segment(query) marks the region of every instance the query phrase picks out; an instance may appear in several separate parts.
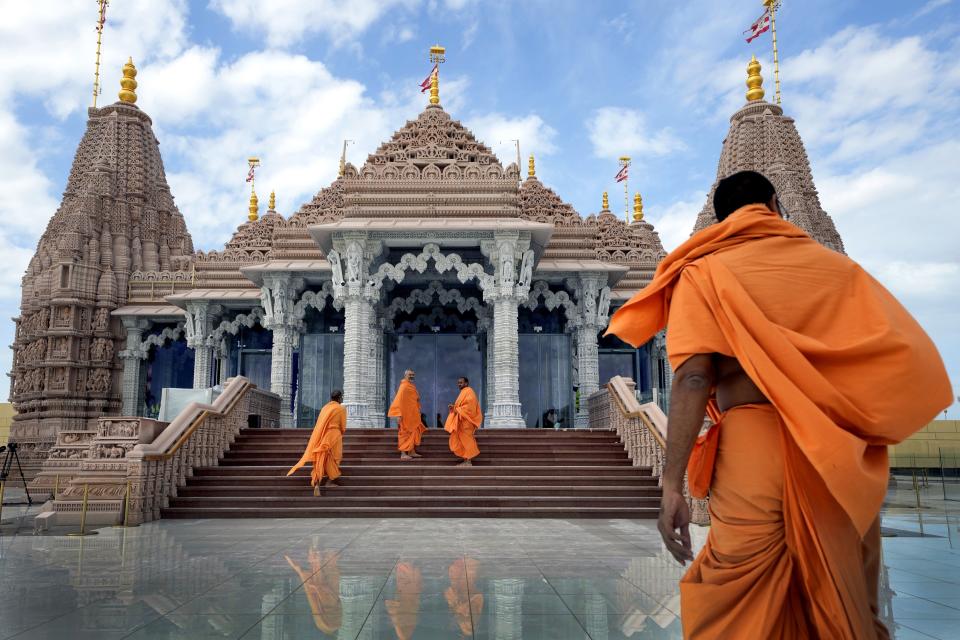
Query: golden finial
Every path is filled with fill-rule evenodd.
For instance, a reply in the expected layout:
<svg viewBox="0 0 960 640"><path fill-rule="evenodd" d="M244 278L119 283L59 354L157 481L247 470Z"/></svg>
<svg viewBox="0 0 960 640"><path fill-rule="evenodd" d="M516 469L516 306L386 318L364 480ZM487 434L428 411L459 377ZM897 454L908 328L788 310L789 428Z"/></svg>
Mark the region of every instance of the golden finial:
<svg viewBox="0 0 960 640"><path fill-rule="evenodd" d="M605 190L602 195L602 211L609 211L609 205L608 194Z"/></svg>
<svg viewBox="0 0 960 640"><path fill-rule="evenodd" d="M274 212L275 210L276 199L275 194L275 190L272 190L269 197L268 206L268 211Z"/></svg>
<svg viewBox="0 0 960 640"><path fill-rule="evenodd" d="M440 101L439 98L439 65L445 62L445 48L437 44L430 48L429 60L435 64L435 71L431 74L430 85L430 96L429 101L431 105L438 105Z"/></svg>
<svg viewBox="0 0 960 640"><path fill-rule="evenodd" d="M249 221L253 222L258 219L258 198L256 194L255 190L252 190L249 202L249 213L248 217Z"/></svg>
<svg viewBox="0 0 960 640"><path fill-rule="evenodd" d="M122 77L120 81L121 89L118 94L120 101L130 104L135 104L137 97L135 90L138 85L136 80L137 70L132 61L132 57L129 57L127 63L122 66Z"/></svg>
<svg viewBox="0 0 960 640"><path fill-rule="evenodd" d="M754 54L747 66L747 77L746 84L748 88L746 95L747 101L758 101L763 99L764 95L764 91L762 87L763 79L760 73L761 66Z"/></svg>
<svg viewBox="0 0 960 640"><path fill-rule="evenodd" d="M633 222L639 222L643 220L643 208L642 199L640 193L636 192L634 197L633 214Z"/></svg>
<svg viewBox="0 0 960 640"><path fill-rule="evenodd" d="M532 178L536 177L535 170L535 159L533 154L531 153L529 157L528 164L528 177Z"/></svg>

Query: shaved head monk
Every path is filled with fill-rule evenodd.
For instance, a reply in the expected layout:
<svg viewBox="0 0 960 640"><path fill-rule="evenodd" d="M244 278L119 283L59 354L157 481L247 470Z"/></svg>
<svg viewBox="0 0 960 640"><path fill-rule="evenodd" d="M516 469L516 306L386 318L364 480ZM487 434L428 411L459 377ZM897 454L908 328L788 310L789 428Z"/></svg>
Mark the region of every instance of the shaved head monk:
<svg viewBox="0 0 960 640"><path fill-rule="evenodd" d="M288 477L309 462L312 463L311 483L314 488L314 495L318 497L321 482L326 475L327 481L323 486L339 485L338 479L341 475L339 464L342 460L343 454L342 438L346 427L346 410L342 403L342 391L336 390L330 394L330 401L321 409L312 434L302 458L288 472Z"/></svg>
<svg viewBox="0 0 960 640"><path fill-rule="evenodd" d="M469 386L469 379L461 376L457 381L460 392L455 402L448 405L449 413L444 427L446 431L450 433L449 444L450 450L457 456L463 459L459 466L472 466L471 460L480 454L474 435L475 430L481 426L483 417L476 394Z"/></svg>
<svg viewBox="0 0 960 640"><path fill-rule="evenodd" d="M398 448L401 453L400 458L405 461L422 456L416 450L426 429L422 419L419 394L414 383L415 377L415 371L407 369L388 411L388 417L398 417Z"/></svg>
<svg viewBox="0 0 960 640"><path fill-rule="evenodd" d="M686 638L783 638L884 639L890 636L878 617L879 514L888 482L887 446L904 440L952 402L951 388L940 356L928 336L893 296L849 258L823 247L786 219L771 182L756 172L740 172L720 181L713 198L718 223L694 235L661 262L651 283L614 314L608 331L636 346L647 341L666 325L668 357L675 371L670 408L659 529L669 551L680 563L693 562L680 584L683 629ZM690 510L682 491L686 468L691 495L710 498L711 526L705 547L694 560L689 535ZM706 409L715 424L698 439Z"/></svg>

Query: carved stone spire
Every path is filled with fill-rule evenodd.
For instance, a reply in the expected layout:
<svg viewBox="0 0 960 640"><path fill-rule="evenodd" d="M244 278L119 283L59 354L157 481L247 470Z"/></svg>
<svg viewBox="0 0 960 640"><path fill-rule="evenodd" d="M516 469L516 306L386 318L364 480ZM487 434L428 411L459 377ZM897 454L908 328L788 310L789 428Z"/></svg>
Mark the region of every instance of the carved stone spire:
<svg viewBox="0 0 960 640"><path fill-rule="evenodd" d="M781 107L763 100L762 81L759 64L754 57L748 66L747 95L748 102L731 117L729 131L723 143L716 179L695 225L694 232L700 231L716 221L712 203L713 194L720 179L742 170L752 170L762 173L774 184L779 198L789 216L789 220L805 231L824 246L844 253L843 243L830 216L822 208L813 179L808 158L793 119L785 115Z"/></svg>

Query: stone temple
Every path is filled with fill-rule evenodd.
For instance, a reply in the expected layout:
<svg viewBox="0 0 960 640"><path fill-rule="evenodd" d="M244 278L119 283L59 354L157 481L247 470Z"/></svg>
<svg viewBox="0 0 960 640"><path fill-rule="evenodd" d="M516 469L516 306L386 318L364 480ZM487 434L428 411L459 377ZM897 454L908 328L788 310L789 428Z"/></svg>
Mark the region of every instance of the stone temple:
<svg viewBox="0 0 960 640"><path fill-rule="evenodd" d="M18 442L28 476L36 476L47 457L73 458L63 433L91 433L102 416L157 417L165 388L208 389L239 375L279 397L279 427L311 427L332 389L343 388L349 427L386 427L385 410L405 368L415 369L427 426L440 426L456 390L456 376L468 376L484 407L486 428L586 428L589 423L589 398L615 375L633 379L640 395L666 397L671 378L661 337L638 349L601 335L612 311L648 282L665 253L654 227L644 219L639 194L629 223L610 211L605 197L600 211L583 215L537 178L532 155L526 168L504 163L440 105L436 84L428 106L367 156L361 166L342 162L339 177L289 215L276 212L272 195L262 216L254 193L248 218L221 250L197 251L168 185L151 118L136 105L133 62L126 64L119 102L90 110L60 206L51 219L23 279L21 313L16 320L11 394L17 413L10 438ZM750 63L748 102L734 116L719 159L718 178L740 169L758 169L771 177L792 220L825 245L842 252L842 241L818 200L804 148L792 120L776 105L763 100L758 64ZM696 229L714 220L709 196ZM130 450L129 442L111 453L121 457Z"/></svg>

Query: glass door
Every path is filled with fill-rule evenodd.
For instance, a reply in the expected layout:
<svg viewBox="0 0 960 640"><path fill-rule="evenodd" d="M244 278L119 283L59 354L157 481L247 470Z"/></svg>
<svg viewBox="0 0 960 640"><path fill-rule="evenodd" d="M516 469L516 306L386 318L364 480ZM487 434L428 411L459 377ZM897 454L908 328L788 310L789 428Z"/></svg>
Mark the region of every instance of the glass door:
<svg viewBox="0 0 960 640"><path fill-rule="evenodd" d="M322 407L329 401L330 394L334 389L343 389L343 354L344 344L343 335L339 333L329 333L325 334L314 333L303 335L299 355L298 398L299 405L296 423L298 427L312 428Z"/></svg>
<svg viewBox="0 0 960 640"><path fill-rule="evenodd" d="M526 426L532 428L572 428L574 424L570 336L563 334L526 333L519 335L519 392L523 418Z"/></svg>

